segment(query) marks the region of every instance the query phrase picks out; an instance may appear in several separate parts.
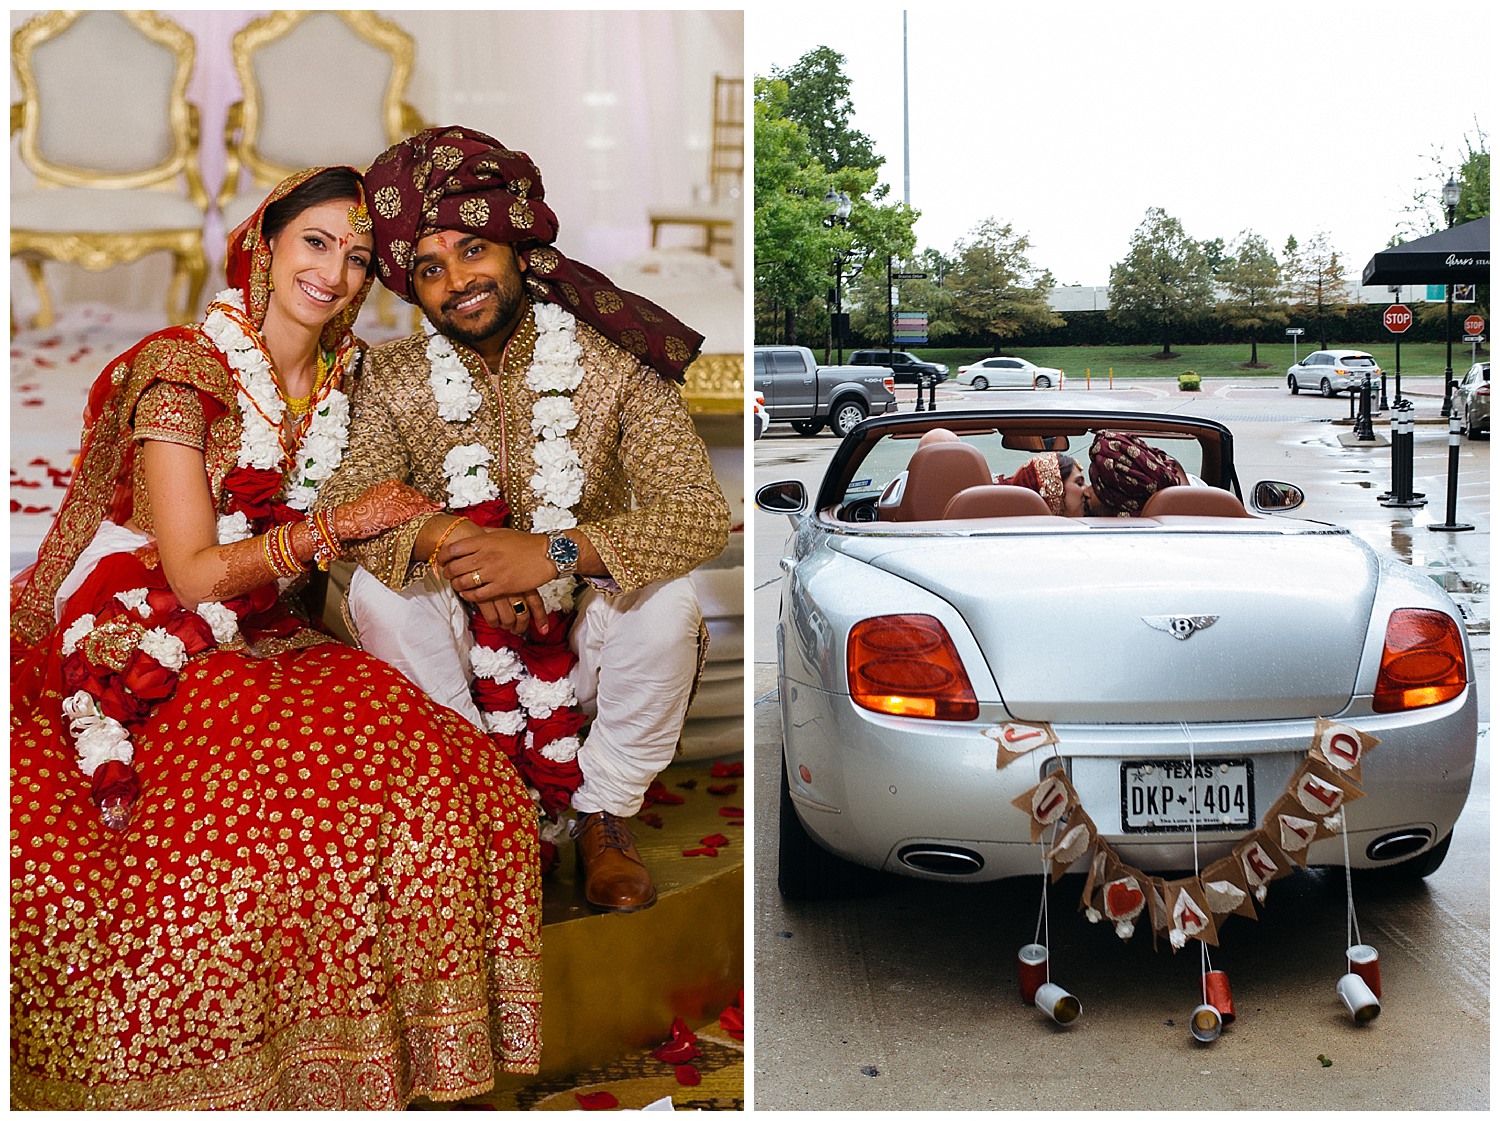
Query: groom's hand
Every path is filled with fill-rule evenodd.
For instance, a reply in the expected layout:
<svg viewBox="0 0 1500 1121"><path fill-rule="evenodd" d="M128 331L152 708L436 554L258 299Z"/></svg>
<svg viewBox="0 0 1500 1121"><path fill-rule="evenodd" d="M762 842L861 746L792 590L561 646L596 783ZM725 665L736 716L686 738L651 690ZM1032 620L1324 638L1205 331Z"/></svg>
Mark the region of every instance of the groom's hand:
<svg viewBox="0 0 1500 1121"><path fill-rule="evenodd" d="M547 633L546 612L536 588L556 578L556 567L546 554L547 537L504 528L469 530L467 524L454 532L439 551L438 560L443 573L460 597L476 606L488 622L516 634L523 633L534 618L541 633Z"/></svg>

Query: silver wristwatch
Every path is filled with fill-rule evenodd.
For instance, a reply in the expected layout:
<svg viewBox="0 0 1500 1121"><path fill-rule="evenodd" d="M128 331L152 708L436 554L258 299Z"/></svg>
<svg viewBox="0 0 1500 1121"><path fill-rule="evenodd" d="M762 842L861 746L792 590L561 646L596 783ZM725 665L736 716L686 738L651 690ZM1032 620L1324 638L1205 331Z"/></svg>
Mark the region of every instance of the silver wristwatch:
<svg viewBox="0 0 1500 1121"><path fill-rule="evenodd" d="M579 545L559 530L548 534L546 556L556 565L558 578L573 575L576 571L580 555Z"/></svg>

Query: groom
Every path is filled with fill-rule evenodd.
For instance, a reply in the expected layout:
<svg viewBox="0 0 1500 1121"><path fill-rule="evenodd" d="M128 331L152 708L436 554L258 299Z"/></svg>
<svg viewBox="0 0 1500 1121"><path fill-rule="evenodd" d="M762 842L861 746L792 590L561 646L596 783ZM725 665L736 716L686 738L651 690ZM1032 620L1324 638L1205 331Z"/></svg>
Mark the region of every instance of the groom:
<svg viewBox="0 0 1500 1121"><path fill-rule="evenodd" d="M674 754L707 639L688 571L719 553L727 542L729 510L676 385L702 340L668 313L553 249L558 224L530 158L470 129L428 129L381 154L365 177L382 283L421 308L432 330L373 349L357 389L346 460L319 495L318 506L334 505L393 475L446 505L446 513L419 517L351 551L357 562L343 613L360 646L392 663L436 699L515 744L517 764L553 817L572 806L587 901L600 910L633 911L652 905L657 894L625 821L640 810L646 789Z"/></svg>

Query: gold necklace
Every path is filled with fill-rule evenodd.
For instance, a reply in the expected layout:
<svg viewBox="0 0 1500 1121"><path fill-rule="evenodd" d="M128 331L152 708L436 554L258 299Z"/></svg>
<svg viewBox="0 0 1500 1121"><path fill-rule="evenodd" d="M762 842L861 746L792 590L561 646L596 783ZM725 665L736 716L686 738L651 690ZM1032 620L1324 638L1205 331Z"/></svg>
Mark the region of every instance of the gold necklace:
<svg viewBox="0 0 1500 1121"><path fill-rule="evenodd" d="M321 349L317 350L315 383L308 395L300 397L287 396L278 383L278 392L284 403L287 413L294 418L299 418L307 414L311 407L311 403L318 395L326 380L328 370L324 353Z"/></svg>

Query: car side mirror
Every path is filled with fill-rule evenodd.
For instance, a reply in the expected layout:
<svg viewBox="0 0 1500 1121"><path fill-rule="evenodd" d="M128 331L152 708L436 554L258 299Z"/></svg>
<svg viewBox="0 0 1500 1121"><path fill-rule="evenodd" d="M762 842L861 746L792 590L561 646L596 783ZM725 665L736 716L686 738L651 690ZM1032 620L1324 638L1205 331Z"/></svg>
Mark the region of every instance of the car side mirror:
<svg viewBox="0 0 1500 1121"><path fill-rule="evenodd" d="M1252 494L1252 503L1255 510L1264 513L1293 510L1299 508L1305 500L1304 492L1294 484L1276 481L1262 481L1255 484Z"/></svg>
<svg viewBox="0 0 1500 1121"><path fill-rule="evenodd" d="M756 507L769 513L793 516L804 513L808 507L808 495L804 484L799 480L787 480L764 485L757 490L755 500Z"/></svg>

